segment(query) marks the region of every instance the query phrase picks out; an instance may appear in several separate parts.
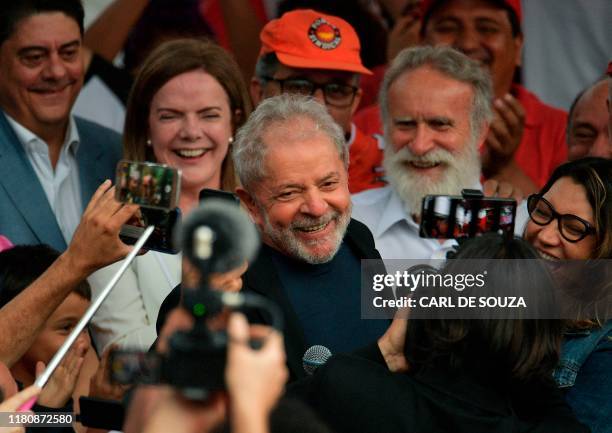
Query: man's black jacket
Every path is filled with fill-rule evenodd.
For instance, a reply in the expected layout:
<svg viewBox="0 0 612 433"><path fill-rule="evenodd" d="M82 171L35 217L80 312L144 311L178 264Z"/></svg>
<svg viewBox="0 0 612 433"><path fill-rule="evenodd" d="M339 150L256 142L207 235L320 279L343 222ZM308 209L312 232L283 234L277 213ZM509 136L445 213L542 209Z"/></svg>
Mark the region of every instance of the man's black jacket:
<svg viewBox="0 0 612 433"><path fill-rule="evenodd" d="M307 349L302 329L298 318L285 292L282 288L279 276L272 258L272 250L269 246L263 245L256 259L249 267L243 276L243 291L259 294L277 303L284 314L284 327L283 331L288 365L290 372L290 381L306 376L302 365L302 356ZM370 231L364 224L352 219L349 224L343 241L359 259L380 259L380 255L375 248L374 240ZM157 329L158 335L168 312L180 303L180 286L177 286L168 296L161 306L157 322ZM251 322L269 324L269 319L262 314L255 312L248 315ZM385 272L383 267L375 272ZM354 295L361 296L361 292ZM342 285L342 280L337 282Z"/></svg>

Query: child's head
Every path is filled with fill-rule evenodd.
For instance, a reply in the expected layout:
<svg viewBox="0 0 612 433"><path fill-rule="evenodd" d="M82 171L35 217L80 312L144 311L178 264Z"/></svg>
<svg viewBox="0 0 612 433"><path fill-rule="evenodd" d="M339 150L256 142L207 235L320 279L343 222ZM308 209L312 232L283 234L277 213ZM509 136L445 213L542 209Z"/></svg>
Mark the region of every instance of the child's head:
<svg viewBox="0 0 612 433"><path fill-rule="evenodd" d="M13 372L19 372L20 380L26 380L25 374L33 379L37 360L47 364L86 311L89 306L91 298L91 290L87 282L83 281L73 290L55 310L44 324L40 332L29 349L13 367ZM59 257L60 253L46 245L30 245L26 246L16 246L8 250L0 252L0 309L4 307L35 280ZM79 338L85 339L89 346L89 338L85 330Z"/></svg>

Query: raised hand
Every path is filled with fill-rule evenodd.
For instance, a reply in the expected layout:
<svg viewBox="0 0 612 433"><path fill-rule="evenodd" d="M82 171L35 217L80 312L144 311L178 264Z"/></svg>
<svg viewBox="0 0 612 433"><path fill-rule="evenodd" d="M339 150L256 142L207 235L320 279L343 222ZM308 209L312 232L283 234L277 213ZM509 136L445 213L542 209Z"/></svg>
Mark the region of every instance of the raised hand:
<svg viewBox="0 0 612 433"><path fill-rule="evenodd" d="M407 314L409 313L405 310L399 310L393 320L390 326L384 334L379 338L378 343L379 348L389 370L393 372L405 372L409 370L409 365L404 354L404 349L408 323Z"/></svg>
<svg viewBox="0 0 612 433"><path fill-rule="evenodd" d="M88 342L82 339L78 339L55 370L42 390L37 402L40 405L52 408L60 408L64 407L73 394L84 359L89 346ZM44 362L38 361L36 367L36 375L38 376L44 372L45 366Z"/></svg>
<svg viewBox="0 0 612 433"><path fill-rule="evenodd" d="M249 326L245 317L239 313L233 313L230 317L228 327L228 335L229 339L226 372L226 382L233 411L249 412L244 414L258 419L267 418L273 407L282 393L288 377L288 371L285 364L285 354L282 336L277 332L268 327L260 326ZM248 343L251 337L263 337L263 346L258 350L252 349Z"/></svg>
<svg viewBox="0 0 612 433"><path fill-rule="evenodd" d="M90 385L89 396L104 399L121 401L129 386L112 383L110 380L110 368L109 361L111 351L115 350L119 347L116 345L108 346L103 353L97 371L90 381Z"/></svg>
<svg viewBox="0 0 612 433"><path fill-rule="evenodd" d="M482 157L483 174L487 177L492 177L509 164L522 140L525 122L525 110L517 99L510 94L506 94L501 98L497 98L494 102L493 106L494 110L494 118L490 125L490 129L485 142L485 148Z"/></svg>
<svg viewBox="0 0 612 433"><path fill-rule="evenodd" d="M131 251L131 247L121 242L118 235L122 225L126 223L136 212L140 208L136 205L128 205L118 202L115 198L115 189L108 180L98 188L92 197L85 211L69 245L65 255L71 262L75 272L79 272L85 277L96 270L124 258Z"/></svg>

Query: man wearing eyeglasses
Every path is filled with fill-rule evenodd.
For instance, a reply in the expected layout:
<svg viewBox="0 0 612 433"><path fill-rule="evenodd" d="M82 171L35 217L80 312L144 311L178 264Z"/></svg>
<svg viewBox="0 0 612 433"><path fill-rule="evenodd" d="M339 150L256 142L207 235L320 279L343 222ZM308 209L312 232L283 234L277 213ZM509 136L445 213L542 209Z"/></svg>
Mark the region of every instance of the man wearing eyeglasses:
<svg viewBox="0 0 612 433"><path fill-rule="evenodd" d="M374 136L367 136L357 130L351 120L361 98L359 83L361 74L372 74L362 63L359 55L360 47L358 36L349 23L335 16L325 15L312 10L295 10L285 14L280 18L269 22L262 30L260 35L262 46L255 73L250 85L251 96L256 106L263 99L285 93L311 95L325 106L332 117L343 128L349 148L349 188L351 193L384 186L382 167L382 146Z"/></svg>

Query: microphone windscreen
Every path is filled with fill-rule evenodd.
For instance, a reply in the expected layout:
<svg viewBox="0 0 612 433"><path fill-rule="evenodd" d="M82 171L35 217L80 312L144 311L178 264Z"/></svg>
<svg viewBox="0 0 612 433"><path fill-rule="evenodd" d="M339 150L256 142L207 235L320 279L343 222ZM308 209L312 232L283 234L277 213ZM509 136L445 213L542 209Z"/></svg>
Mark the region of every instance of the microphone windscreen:
<svg viewBox="0 0 612 433"><path fill-rule="evenodd" d="M185 219L180 230L177 231L177 241L184 254L194 263L199 263L202 259L195 254L195 242L196 232L204 226L212 231L212 255L209 260L210 271L222 273L233 269L239 266L245 261L251 261L255 256L260 244L257 230L245 211L239 206L226 200L212 198L206 200Z"/></svg>
<svg viewBox="0 0 612 433"><path fill-rule="evenodd" d="M325 364L332 355L331 351L327 347L320 345L313 345L304 353L303 360L303 366L304 370L308 375L312 375L321 365Z"/></svg>

